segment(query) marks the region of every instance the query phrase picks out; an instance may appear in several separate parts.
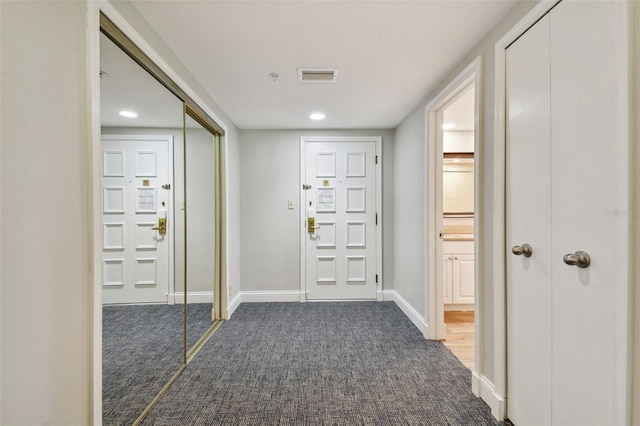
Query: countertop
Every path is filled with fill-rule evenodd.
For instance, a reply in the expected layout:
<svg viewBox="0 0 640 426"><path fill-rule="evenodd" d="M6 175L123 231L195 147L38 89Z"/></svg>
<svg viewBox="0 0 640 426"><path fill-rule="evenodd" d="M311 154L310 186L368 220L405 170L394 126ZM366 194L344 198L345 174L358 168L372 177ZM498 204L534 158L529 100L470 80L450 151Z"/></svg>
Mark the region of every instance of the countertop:
<svg viewBox="0 0 640 426"><path fill-rule="evenodd" d="M445 241L473 241L474 239L474 234L444 234L443 239Z"/></svg>
<svg viewBox="0 0 640 426"><path fill-rule="evenodd" d="M474 231L473 226L461 225L452 225L444 227L444 232L443 241L474 241Z"/></svg>

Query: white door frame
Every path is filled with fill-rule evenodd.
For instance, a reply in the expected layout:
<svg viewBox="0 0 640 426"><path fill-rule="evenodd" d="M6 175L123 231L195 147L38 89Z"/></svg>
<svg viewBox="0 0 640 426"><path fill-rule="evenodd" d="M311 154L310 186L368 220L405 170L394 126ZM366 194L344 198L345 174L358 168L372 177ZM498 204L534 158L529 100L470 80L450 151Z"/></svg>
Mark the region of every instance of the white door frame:
<svg viewBox="0 0 640 426"><path fill-rule="evenodd" d="M160 135L143 134L139 135L131 134L105 134L101 136L101 140L141 141L166 141L168 145L168 182L172 191L170 198L171 206L167 210L167 221L170 231L167 235L168 239L168 273L167 304L175 304L174 256L175 227L174 224L175 200L173 196L173 192L175 187L174 180L174 140L173 135L164 134Z"/></svg>
<svg viewBox="0 0 640 426"><path fill-rule="evenodd" d="M300 302L306 302L306 245L307 231L306 220L305 191L302 185L305 184L306 176L306 142L374 142L377 160L376 179L376 210L378 223L376 227L376 272L378 279L376 286L376 296L378 301L383 301L382 234L383 222L382 199L382 136L346 136L342 137L330 136L300 136L300 197L298 201L300 208L300 294L299 298Z"/></svg>
<svg viewBox="0 0 640 426"><path fill-rule="evenodd" d="M442 230L443 217L442 194L442 169L443 147L442 112L471 82L475 80L474 119L474 260L475 359L476 370L481 368L481 335L482 309L479 301L482 295L482 259L480 247L482 247L483 241L481 230L482 216L480 197L482 185L482 152L480 144L482 132L482 127L480 110L482 105L482 58L479 56L473 61L457 76L425 107L426 141L427 145L425 163L426 176L425 195L426 226L427 232L425 255L425 263L428 271L424 305L428 307L427 329L426 334L428 339L441 340L446 338L444 319L444 291L442 286L443 276L442 258L443 254L443 244L439 234Z"/></svg>

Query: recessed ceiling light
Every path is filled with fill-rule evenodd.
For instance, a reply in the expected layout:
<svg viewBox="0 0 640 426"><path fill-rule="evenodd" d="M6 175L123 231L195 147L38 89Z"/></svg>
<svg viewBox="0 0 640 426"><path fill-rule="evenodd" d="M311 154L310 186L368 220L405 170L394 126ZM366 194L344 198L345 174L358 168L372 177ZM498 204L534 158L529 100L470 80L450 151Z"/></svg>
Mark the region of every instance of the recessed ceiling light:
<svg viewBox="0 0 640 426"><path fill-rule="evenodd" d="M128 111L122 110L124 111L120 111L119 114L124 117L130 118L134 118L138 117L138 114L132 111Z"/></svg>
<svg viewBox="0 0 640 426"><path fill-rule="evenodd" d="M450 130L455 128L456 127L454 123L446 123L442 125L442 129L445 130Z"/></svg>
<svg viewBox="0 0 640 426"><path fill-rule="evenodd" d="M311 119L314 120L322 120L325 118L325 114L321 113L312 113L310 116Z"/></svg>

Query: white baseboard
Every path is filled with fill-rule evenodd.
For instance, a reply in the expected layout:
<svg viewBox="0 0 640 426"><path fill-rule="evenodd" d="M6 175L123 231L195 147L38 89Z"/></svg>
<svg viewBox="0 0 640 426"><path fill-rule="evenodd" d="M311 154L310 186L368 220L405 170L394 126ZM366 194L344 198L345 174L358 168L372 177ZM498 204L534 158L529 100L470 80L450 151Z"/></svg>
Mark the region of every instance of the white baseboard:
<svg viewBox="0 0 640 426"><path fill-rule="evenodd" d="M299 302L301 292L298 290L282 290L280 291L243 291L239 293L241 295L241 299L240 303L249 303L272 302Z"/></svg>
<svg viewBox="0 0 640 426"><path fill-rule="evenodd" d="M187 297L188 303L213 303L213 299L214 299L212 291L207 291L203 292L188 292ZM176 304L184 304L184 292L176 292L174 295L174 299Z"/></svg>
<svg viewBox="0 0 640 426"><path fill-rule="evenodd" d="M411 321L414 325L418 328L426 339L428 335L428 326L424 318L420 315L418 311L413 308L401 295L394 290L383 290L383 296L385 301L394 301L396 304Z"/></svg>
<svg viewBox="0 0 640 426"><path fill-rule="evenodd" d="M478 372L472 372L472 390L473 394L482 399L490 407L492 415L498 420L504 420L506 413L506 406L504 397L500 396L495 393L495 387L486 377L478 375Z"/></svg>
<svg viewBox="0 0 640 426"><path fill-rule="evenodd" d="M394 298L395 291L393 290L383 290L382 292L384 301L395 301Z"/></svg>
<svg viewBox="0 0 640 426"><path fill-rule="evenodd" d="M227 309L227 315L224 317L229 320L231 316L242 302L242 294L243 293L239 292L229 301L228 300Z"/></svg>

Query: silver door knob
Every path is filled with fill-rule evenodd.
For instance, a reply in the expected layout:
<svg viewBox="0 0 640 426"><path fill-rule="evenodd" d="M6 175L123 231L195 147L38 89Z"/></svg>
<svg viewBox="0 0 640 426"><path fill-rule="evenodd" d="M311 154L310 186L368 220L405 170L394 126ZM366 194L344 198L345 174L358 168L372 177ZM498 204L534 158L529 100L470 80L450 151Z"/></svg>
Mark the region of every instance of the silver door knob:
<svg viewBox="0 0 640 426"><path fill-rule="evenodd" d="M523 255L526 257L530 257L532 254L532 246L526 243L521 246L516 246L512 247L512 253L516 255Z"/></svg>
<svg viewBox="0 0 640 426"><path fill-rule="evenodd" d="M563 258L564 263L568 265L576 266L580 268L587 268L590 264L590 256L586 252L582 251L578 251L573 254L566 254Z"/></svg>

